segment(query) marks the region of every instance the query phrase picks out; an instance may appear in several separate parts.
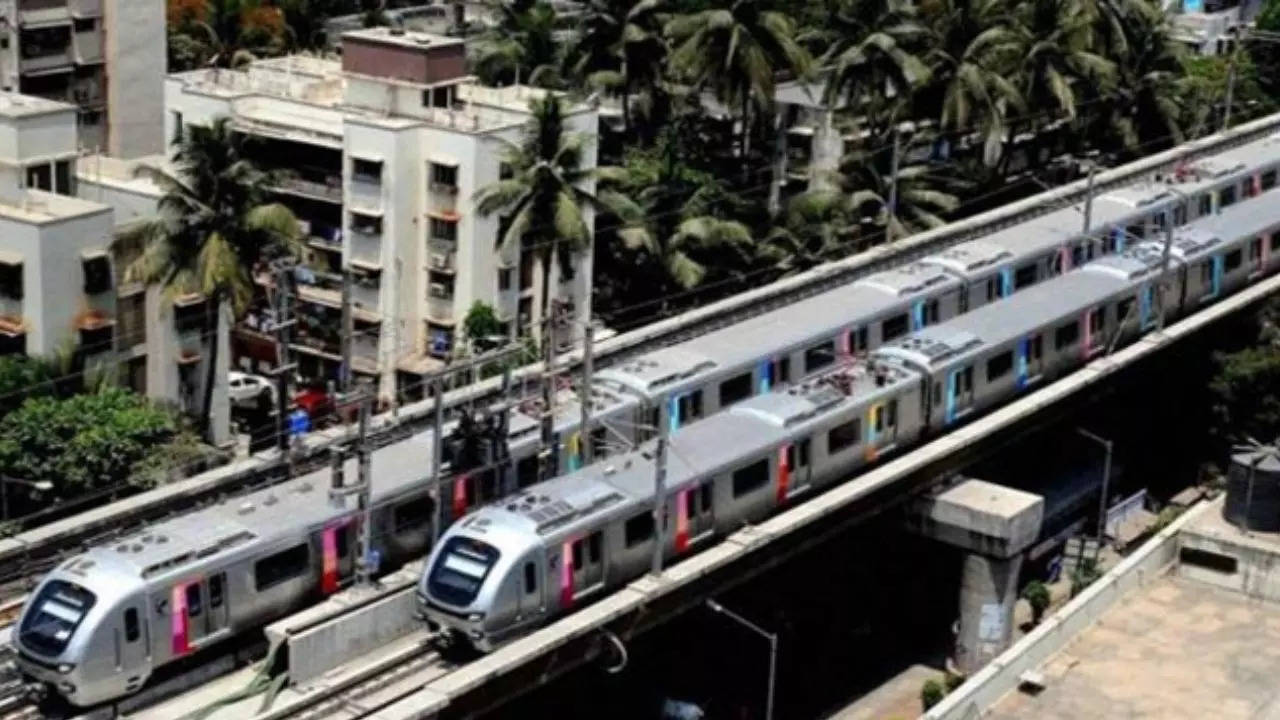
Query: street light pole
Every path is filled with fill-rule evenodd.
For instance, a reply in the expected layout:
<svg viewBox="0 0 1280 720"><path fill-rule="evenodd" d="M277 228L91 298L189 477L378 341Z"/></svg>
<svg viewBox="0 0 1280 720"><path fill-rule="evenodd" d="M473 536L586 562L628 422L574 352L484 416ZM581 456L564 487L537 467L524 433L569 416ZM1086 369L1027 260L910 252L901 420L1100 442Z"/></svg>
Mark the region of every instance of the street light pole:
<svg viewBox="0 0 1280 720"><path fill-rule="evenodd" d="M4 475L0 475L0 522L6 522L9 518L9 513L7 493L7 488L9 484L13 484L25 486L43 492L47 492L53 489L53 484L49 481L31 481Z"/></svg>
<svg viewBox="0 0 1280 720"><path fill-rule="evenodd" d="M1106 505L1112 461L1113 443L1093 433L1078 427L1076 432L1084 437L1100 444L1104 447L1105 451L1104 467L1099 505L1099 515L1097 527L1097 536L1100 550L1104 538L1106 517Z"/></svg>
<svg viewBox="0 0 1280 720"><path fill-rule="evenodd" d="M769 671L766 702L765 720L772 720L774 704L778 634L768 632L740 615L726 608L714 600L708 598L705 602L708 608L712 611L726 616L766 639L770 645Z"/></svg>

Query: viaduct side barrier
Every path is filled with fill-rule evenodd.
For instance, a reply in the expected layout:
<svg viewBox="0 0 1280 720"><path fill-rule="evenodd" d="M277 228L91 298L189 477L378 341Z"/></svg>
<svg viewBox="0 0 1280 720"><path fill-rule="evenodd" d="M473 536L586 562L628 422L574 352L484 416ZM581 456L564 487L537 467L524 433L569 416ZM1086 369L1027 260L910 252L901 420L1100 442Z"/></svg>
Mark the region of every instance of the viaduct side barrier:
<svg viewBox="0 0 1280 720"><path fill-rule="evenodd" d="M475 717L608 651L607 633L624 641L699 603L703 598L739 584L795 554L817 545L841 530L900 503L955 469L1083 408L1143 370L1144 361L1223 318L1250 307L1280 290L1280 276L1275 276L1112 354L1098 359L1074 373L986 415L915 450L868 471L758 525L745 527L709 549L667 568L661 577L645 576L597 602L438 679L427 682L421 690L377 712L379 720L408 720ZM1097 584L1094 594L1116 593L1114 582Z"/></svg>
<svg viewBox="0 0 1280 720"><path fill-rule="evenodd" d="M603 367L650 348L674 343L746 318L797 301L864 276L1045 213L1085 197L1085 179L1043 193L801 273L595 344L596 366ZM9 577L0 572L0 582L19 579L56 564L58 554L133 527L138 523L158 519L284 476L290 465L272 453L256 456L0 540L0 568L14 569ZM1095 175L1095 194L1194 157L1240 145L1280 129L1280 117L1277 113ZM371 433L376 448L396 442L432 424L433 402L427 399L372 418ZM322 466L328 446L352 436L347 428L335 428L309 435L295 452L292 463L295 471L305 472ZM494 378L446 393L443 404L450 408L491 399L500 391L500 379ZM543 369L540 363L523 367L512 374L513 385L536 381ZM561 355L557 364L569 371L581 361L580 350Z"/></svg>

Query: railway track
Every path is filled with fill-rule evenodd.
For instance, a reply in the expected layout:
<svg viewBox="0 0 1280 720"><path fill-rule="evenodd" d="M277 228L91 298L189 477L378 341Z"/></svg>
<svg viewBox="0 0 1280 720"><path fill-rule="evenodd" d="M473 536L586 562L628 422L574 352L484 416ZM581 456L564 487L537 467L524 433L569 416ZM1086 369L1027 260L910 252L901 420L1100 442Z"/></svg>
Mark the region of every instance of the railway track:
<svg viewBox="0 0 1280 720"><path fill-rule="evenodd" d="M1083 200L1086 193L1084 180L1053 190L864 253L802 273L596 344L596 367L610 367L638 354L679 342L804 299L883 270ZM20 541L11 548L0 547L0 566L11 569L0 573L0 601L22 596L32 579L42 575L69 553L135 529L138 525L189 511L224 498L272 484L291 475L317 470L328 462L328 446L349 439L350 432L298 451L291 460L268 460L205 485L197 491L175 493L167 499L148 504L126 501L118 511L78 525L72 517L55 536ZM1238 127L1229 132L1200 140L1097 175L1094 194L1126 184L1157 171L1167 170L1179 163L1256 140L1280 129L1280 113ZM397 412L377 418L370 437L375 447L383 447L431 427L434 415L430 400L399 408ZM452 414L464 406L494 401L500 393L500 381L492 379L445 394L445 408ZM514 373L515 381L536 392L541 365L531 365ZM571 372L580 360L576 352L558 358L558 365Z"/></svg>

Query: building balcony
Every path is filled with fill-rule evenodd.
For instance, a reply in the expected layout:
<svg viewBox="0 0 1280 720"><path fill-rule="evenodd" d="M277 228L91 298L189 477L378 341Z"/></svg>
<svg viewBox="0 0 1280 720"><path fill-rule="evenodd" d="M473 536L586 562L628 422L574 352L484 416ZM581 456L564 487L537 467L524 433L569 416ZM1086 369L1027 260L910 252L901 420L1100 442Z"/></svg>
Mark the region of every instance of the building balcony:
<svg viewBox="0 0 1280 720"><path fill-rule="evenodd" d="M429 186L429 191L427 207L430 214L449 216L457 213L458 186L432 182Z"/></svg>
<svg viewBox="0 0 1280 720"><path fill-rule="evenodd" d="M94 18L103 16L103 0L67 0L67 6L71 16L78 19Z"/></svg>
<svg viewBox="0 0 1280 720"><path fill-rule="evenodd" d="M456 243L432 238L427 242L427 257L426 268L432 273L441 273L454 274L456 270Z"/></svg>
<svg viewBox="0 0 1280 720"><path fill-rule="evenodd" d="M53 71L65 68L69 70L74 64L70 45L59 50L43 49L32 51L30 55L24 54L20 62L20 70L23 74Z"/></svg>
<svg viewBox="0 0 1280 720"><path fill-rule="evenodd" d="M431 322L440 324L451 325L455 323L454 310L454 301L452 297L440 297L429 295L427 299L427 317Z"/></svg>
<svg viewBox="0 0 1280 720"><path fill-rule="evenodd" d="M69 5L67 0L19 0L19 24L24 27L39 27L69 22L71 17ZM102 0L98 0L99 7Z"/></svg>
<svg viewBox="0 0 1280 720"><path fill-rule="evenodd" d="M339 204L343 203L343 188L340 174L325 173L325 171L301 168L282 173L272 187L274 191L310 199Z"/></svg>

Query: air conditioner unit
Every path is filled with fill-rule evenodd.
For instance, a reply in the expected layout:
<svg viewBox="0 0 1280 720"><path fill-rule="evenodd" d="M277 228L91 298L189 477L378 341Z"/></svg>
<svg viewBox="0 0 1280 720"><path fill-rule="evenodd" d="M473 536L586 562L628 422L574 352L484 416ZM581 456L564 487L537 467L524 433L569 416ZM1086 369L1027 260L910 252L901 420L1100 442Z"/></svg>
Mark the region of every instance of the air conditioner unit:
<svg viewBox="0 0 1280 720"><path fill-rule="evenodd" d="M431 264L434 269L446 270L449 269L449 259L448 255L441 253L431 253Z"/></svg>

